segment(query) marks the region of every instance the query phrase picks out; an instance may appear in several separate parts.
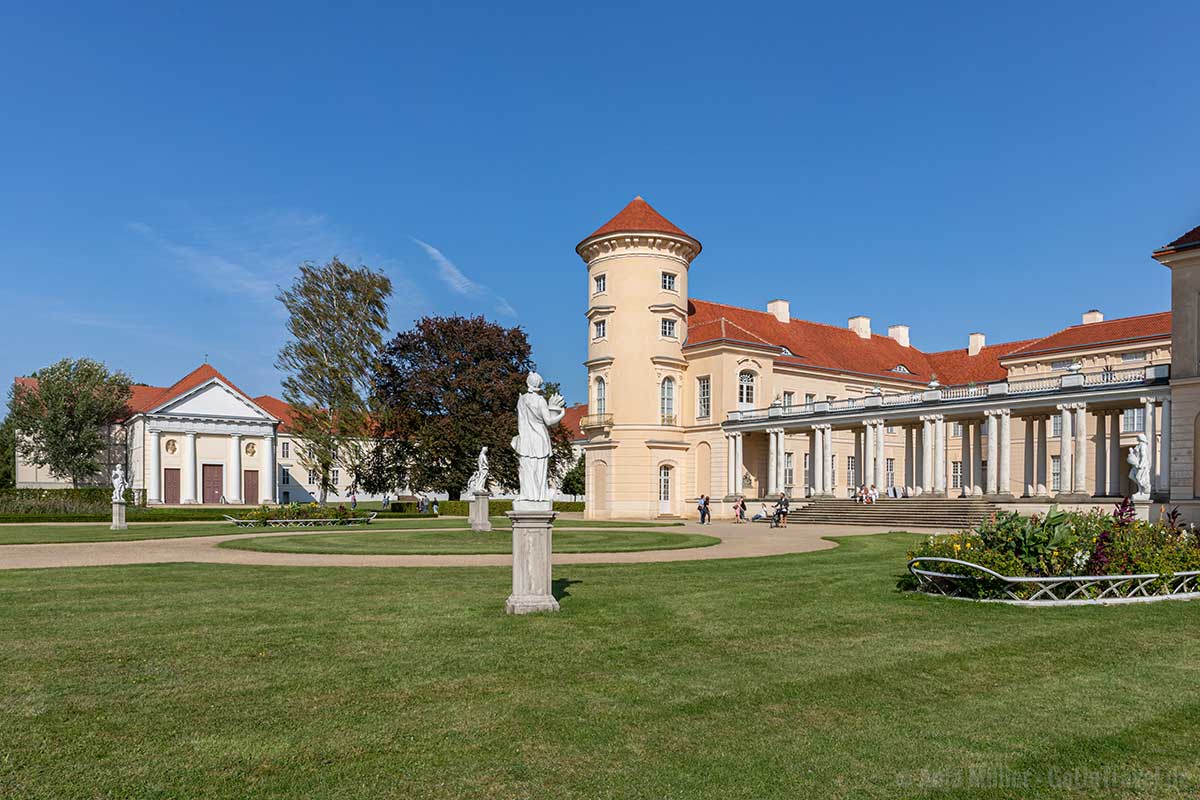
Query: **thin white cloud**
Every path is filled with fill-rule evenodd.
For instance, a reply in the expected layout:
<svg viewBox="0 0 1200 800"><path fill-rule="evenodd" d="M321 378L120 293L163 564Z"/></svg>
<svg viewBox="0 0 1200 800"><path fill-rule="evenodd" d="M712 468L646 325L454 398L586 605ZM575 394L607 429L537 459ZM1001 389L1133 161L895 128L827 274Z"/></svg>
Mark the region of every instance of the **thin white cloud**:
<svg viewBox="0 0 1200 800"><path fill-rule="evenodd" d="M439 278L454 292L463 296L478 298L491 298L495 303L497 312L514 318L518 316L516 311L506 299L486 286L473 280L465 274L435 246L414 237L413 241L425 251L437 266Z"/></svg>

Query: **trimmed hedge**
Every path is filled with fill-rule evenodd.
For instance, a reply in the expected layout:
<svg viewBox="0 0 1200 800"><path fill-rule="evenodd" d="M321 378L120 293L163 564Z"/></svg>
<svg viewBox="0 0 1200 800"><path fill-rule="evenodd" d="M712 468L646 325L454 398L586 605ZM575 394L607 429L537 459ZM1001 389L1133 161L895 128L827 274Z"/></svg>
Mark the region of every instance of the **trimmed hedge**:
<svg viewBox="0 0 1200 800"><path fill-rule="evenodd" d="M460 500L438 500L438 504L440 516L469 516L470 501ZM489 514L494 516L508 512L512 510L512 500L504 499L494 499L489 501ZM585 503L577 501L554 501L553 510L560 512L581 512L585 510ZM413 501L392 502L391 507L392 512L416 513L417 503Z"/></svg>
<svg viewBox="0 0 1200 800"><path fill-rule="evenodd" d="M112 488L104 486L90 486L77 488L0 488L0 508L9 500L22 501L37 501L52 499L68 502L72 501L85 504L111 504ZM126 502L135 501L135 492L128 488L125 493ZM138 499L144 504L144 493L139 493Z"/></svg>

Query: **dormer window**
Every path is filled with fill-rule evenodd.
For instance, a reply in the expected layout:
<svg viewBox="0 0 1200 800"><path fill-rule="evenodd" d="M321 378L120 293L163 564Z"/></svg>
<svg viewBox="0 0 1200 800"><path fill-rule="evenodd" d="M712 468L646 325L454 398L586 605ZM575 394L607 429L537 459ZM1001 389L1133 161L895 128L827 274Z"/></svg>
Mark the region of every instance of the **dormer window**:
<svg viewBox="0 0 1200 800"><path fill-rule="evenodd" d="M890 370L895 373L902 374L911 374L911 372L904 364L898 364Z"/></svg>
<svg viewBox="0 0 1200 800"><path fill-rule="evenodd" d="M672 272L661 272L661 288L663 291L676 292L677 275Z"/></svg>

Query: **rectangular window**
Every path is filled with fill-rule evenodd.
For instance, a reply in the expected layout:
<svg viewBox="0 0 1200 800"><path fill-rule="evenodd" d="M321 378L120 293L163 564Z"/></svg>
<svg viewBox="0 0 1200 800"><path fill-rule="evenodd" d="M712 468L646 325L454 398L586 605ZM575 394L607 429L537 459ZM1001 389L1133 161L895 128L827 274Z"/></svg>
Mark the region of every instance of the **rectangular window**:
<svg viewBox="0 0 1200 800"><path fill-rule="evenodd" d="M1121 429L1125 432L1144 432L1145 428L1145 408L1132 408L1130 409L1125 409L1122 416Z"/></svg>
<svg viewBox="0 0 1200 800"><path fill-rule="evenodd" d="M952 436L960 438L963 436L964 428L963 423L959 422L954 422L952 429Z"/></svg>
<svg viewBox="0 0 1200 800"><path fill-rule="evenodd" d="M315 486L319 483L318 479L319 477L317 473L309 469L307 484L311 486Z"/></svg>
<svg viewBox="0 0 1200 800"><path fill-rule="evenodd" d="M291 479L289 467L283 467L281 471L281 485L286 485L290 484Z"/></svg>
<svg viewBox="0 0 1200 800"><path fill-rule="evenodd" d="M662 337L674 339L676 336L677 321L672 319L662 319L660 322L660 333Z"/></svg>
<svg viewBox="0 0 1200 800"><path fill-rule="evenodd" d="M895 427L891 425L885 425L885 433L890 435L895 433Z"/></svg>
<svg viewBox="0 0 1200 800"><path fill-rule="evenodd" d="M330 472L330 479L332 484L336 486L340 483L340 473L338 468L332 468Z"/></svg>
<svg viewBox="0 0 1200 800"><path fill-rule="evenodd" d="M788 409L792 407L794 403L794 392L788 391L783 392L783 408Z"/></svg>
<svg viewBox="0 0 1200 800"><path fill-rule="evenodd" d="M669 272L661 272L661 286L662 290L672 292L676 291L676 274Z"/></svg>
<svg viewBox="0 0 1200 800"><path fill-rule="evenodd" d="M837 396L833 395L826 395L826 401L831 403L835 401Z"/></svg>
<svg viewBox="0 0 1200 800"><path fill-rule="evenodd" d="M1138 352L1128 352L1122 354L1122 362L1128 363L1131 362L1140 362L1146 360L1147 353L1143 350Z"/></svg>
<svg viewBox="0 0 1200 800"><path fill-rule="evenodd" d="M813 404L816 400L816 395L813 393L805 393L805 404L808 405Z"/></svg>
<svg viewBox="0 0 1200 800"><path fill-rule="evenodd" d="M981 485L985 487L988 486L987 480L988 464L987 460L985 459L981 461L981 470L980 477Z"/></svg>
<svg viewBox="0 0 1200 800"><path fill-rule="evenodd" d="M710 417L711 411L711 385L709 376L699 377L697 383L697 418L702 419Z"/></svg>
<svg viewBox="0 0 1200 800"><path fill-rule="evenodd" d="M813 476L811 470L810 453L805 452L803 456L803 472L807 479L809 486L813 485Z"/></svg>
<svg viewBox="0 0 1200 800"><path fill-rule="evenodd" d="M280 445L281 451L281 458L285 459L289 458L290 448L290 443L286 441L282 441Z"/></svg>
<svg viewBox="0 0 1200 800"><path fill-rule="evenodd" d="M594 339L602 339L606 337L606 320L597 320L594 324Z"/></svg>
<svg viewBox="0 0 1200 800"><path fill-rule="evenodd" d="M594 293L598 294L606 292L606 274L601 274L594 277Z"/></svg>
<svg viewBox="0 0 1200 800"><path fill-rule="evenodd" d="M1061 414L1055 414L1052 418L1052 436L1058 437L1062 435L1062 418Z"/></svg>
<svg viewBox="0 0 1200 800"><path fill-rule="evenodd" d="M961 461L952 461L951 478L951 489L961 489L963 476L962 463Z"/></svg>
<svg viewBox="0 0 1200 800"><path fill-rule="evenodd" d="M885 463L886 481L886 487L890 488L895 486L895 458L887 458Z"/></svg>
<svg viewBox="0 0 1200 800"><path fill-rule="evenodd" d="M836 464L836 454L832 453L830 455L830 472L831 486L826 489L832 490L836 485L836 477L837 473Z"/></svg>
<svg viewBox="0 0 1200 800"><path fill-rule="evenodd" d="M1062 490L1061 459L1059 455L1051 455L1051 489L1056 492Z"/></svg>
<svg viewBox="0 0 1200 800"><path fill-rule="evenodd" d="M856 487L858 483L856 457L852 455L847 457L846 461L847 465L847 485L851 487Z"/></svg>
<svg viewBox="0 0 1200 800"><path fill-rule="evenodd" d="M784 483L786 487L790 487L794 486L794 454L790 452L785 452L785 468Z"/></svg>

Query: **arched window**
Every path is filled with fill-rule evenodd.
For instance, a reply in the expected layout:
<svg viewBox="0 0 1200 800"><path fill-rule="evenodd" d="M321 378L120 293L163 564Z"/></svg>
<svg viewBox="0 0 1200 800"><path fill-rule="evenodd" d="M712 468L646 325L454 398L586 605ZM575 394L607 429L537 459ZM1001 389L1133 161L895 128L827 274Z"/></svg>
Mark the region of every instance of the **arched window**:
<svg viewBox="0 0 1200 800"><path fill-rule="evenodd" d="M674 408L675 390L675 383L672 377L664 378L660 386L660 411L662 424L667 425L676 425Z"/></svg>
<svg viewBox="0 0 1200 800"><path fill-rule="evenodd" d="M606 380L602 377L598 377L595 382L595 414L600 415L606 413Z"/></svg>
<svg viewBox="0 0 1200 800"><path fill-rule="evenodd" d="M755 374L749 370L744 370L739 373L738 388L738 402L739 408L746 409L753 408L755 400Z"/></svg>

